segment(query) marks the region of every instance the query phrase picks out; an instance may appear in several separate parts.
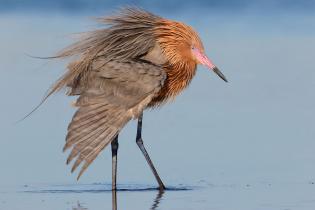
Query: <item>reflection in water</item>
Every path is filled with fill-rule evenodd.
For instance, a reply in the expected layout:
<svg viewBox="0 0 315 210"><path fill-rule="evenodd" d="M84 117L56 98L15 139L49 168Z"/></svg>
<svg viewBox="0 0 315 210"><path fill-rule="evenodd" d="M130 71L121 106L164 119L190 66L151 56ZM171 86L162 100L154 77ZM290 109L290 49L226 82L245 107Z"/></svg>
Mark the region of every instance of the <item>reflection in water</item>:
<svg viewBox="0 0 315 210"><path fill-rule="evenodd" d="M156 196L150 209L148 210L156 210L158 207L162 199L164 192L165 191L158 191L157 195ZM117 191L113 190L115 191L112 191L112 210L117 210ZM72 210L88 210L88 208L84 207L78 202L76 207L72 207Z"/></svg>
<svg viewBox="0 0 315 210"><path fill-rule="evenodd" d="M88 210L88 208L82 207L84 206L80 206L82 205L78 202L76 207L72 207L72 210Z"/></svg>
<svg viewBox="0 0 315 210"><path fill-rule="evenodd" d="M117 210L117 192L118 191L114 190L112 192L112 208L113 210Z"/></svg>
<svg viewBox="0 0 315 210"><path fill-rule="evenodd" d="M161 201L162 197L164 193L164 191L158 191L158 193L154 200L152 205L150 209L151 210L156 210L158 207ZM115 190L113 191L112 192L112 210L117 210L117 191Z"/></svg>
<svg viewBox="0 0 315 210"><path fill-rule="evenodd" d="M162 197L165 191L159 191L155 199L151 208L150 209L150 210L154 210L157 209L158 205L159 207L160 202L162 199Z"/></svg>

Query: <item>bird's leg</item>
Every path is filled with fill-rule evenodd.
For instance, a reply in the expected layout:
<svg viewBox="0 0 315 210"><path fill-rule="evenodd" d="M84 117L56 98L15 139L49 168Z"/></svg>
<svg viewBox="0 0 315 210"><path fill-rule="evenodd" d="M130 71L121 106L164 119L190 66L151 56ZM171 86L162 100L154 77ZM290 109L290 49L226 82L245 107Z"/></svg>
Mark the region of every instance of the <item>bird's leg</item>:
<svg viewBox="0 0 315 210"><path fill-rule="evenodd" d="M153 173L159 185L159 189L162 191L163 190L165 190L165 186L159 176L148 154L143 144L142 135L142 122L143 114L142 112L138 119L137 134L136 138L136 142L143 154Z"/></svg>
<svg viewBox="0 0 315 210"><path fill-rule="evenodd" d="M111 143L112 157L112 190L116 190L116 186L117 170L117 153L119 145L118 140L118 134Z"/></svg>

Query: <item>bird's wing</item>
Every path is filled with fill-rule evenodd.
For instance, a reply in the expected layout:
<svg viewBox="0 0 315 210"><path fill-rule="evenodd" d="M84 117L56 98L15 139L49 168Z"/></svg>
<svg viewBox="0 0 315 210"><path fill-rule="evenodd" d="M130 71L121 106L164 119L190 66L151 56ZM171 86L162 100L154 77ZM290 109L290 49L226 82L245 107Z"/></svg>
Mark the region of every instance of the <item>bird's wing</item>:
<svg viewBox="0 0 315 210"><path fill-rule="evenodd" d="M132 118L136 118L145 107L158 92L161 88L167 75L161 67L146 62L134 61L122 62L112 61L105 64L102 60L98 60L93 63L90 73L87 85L83 87L79 86L80 90L71 90L74 92L79 92L80 95L75 104L78 109L69 125L64 150L72 147L72 150L67 160L67 164L76 159L72 168L72 172L82 163L84 163L78 176L78 179L98 155L115 137L126 123Z"/></svg>

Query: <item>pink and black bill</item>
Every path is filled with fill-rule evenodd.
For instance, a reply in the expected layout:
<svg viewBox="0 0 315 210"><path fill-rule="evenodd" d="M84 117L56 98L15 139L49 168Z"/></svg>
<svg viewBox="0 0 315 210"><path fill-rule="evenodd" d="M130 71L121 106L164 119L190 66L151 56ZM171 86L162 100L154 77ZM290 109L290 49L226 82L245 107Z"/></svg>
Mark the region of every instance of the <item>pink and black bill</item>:
<svg viewBox="0 0 315 210"><path fill-rule="evenodd" d="M228 82L226 78L223 74L213 63L206 55L196 48L192 48L192 51L198 61L202 64L208 67L208 68L213 70L213 72L215 72L220 78L226 82Z"/></svg>

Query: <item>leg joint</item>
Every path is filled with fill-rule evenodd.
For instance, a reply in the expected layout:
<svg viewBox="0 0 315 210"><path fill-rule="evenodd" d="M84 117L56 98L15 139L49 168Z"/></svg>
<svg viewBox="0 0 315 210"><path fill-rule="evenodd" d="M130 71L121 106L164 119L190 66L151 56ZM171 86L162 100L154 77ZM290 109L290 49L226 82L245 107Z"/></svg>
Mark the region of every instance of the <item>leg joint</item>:
<svg viewBox="0 0 315 210"><path fill-rule="evenodd" d="M111 143L111 146L112 150L117 150L119 146L119 144L117 140L113 140Z"/></svg>
<svg viewBox="0 0 315 210"><path fill-rule="evenodd" d="M136 138L136 143L139 145L143 145L143 141L141 136Z"/></svg>
<svg viewBox="0 0 315 210"><path fill-rule="evenodd" d="M111 147L113 151L117 151L119 146L118 142L117 144L112 144Z"/></svg>

